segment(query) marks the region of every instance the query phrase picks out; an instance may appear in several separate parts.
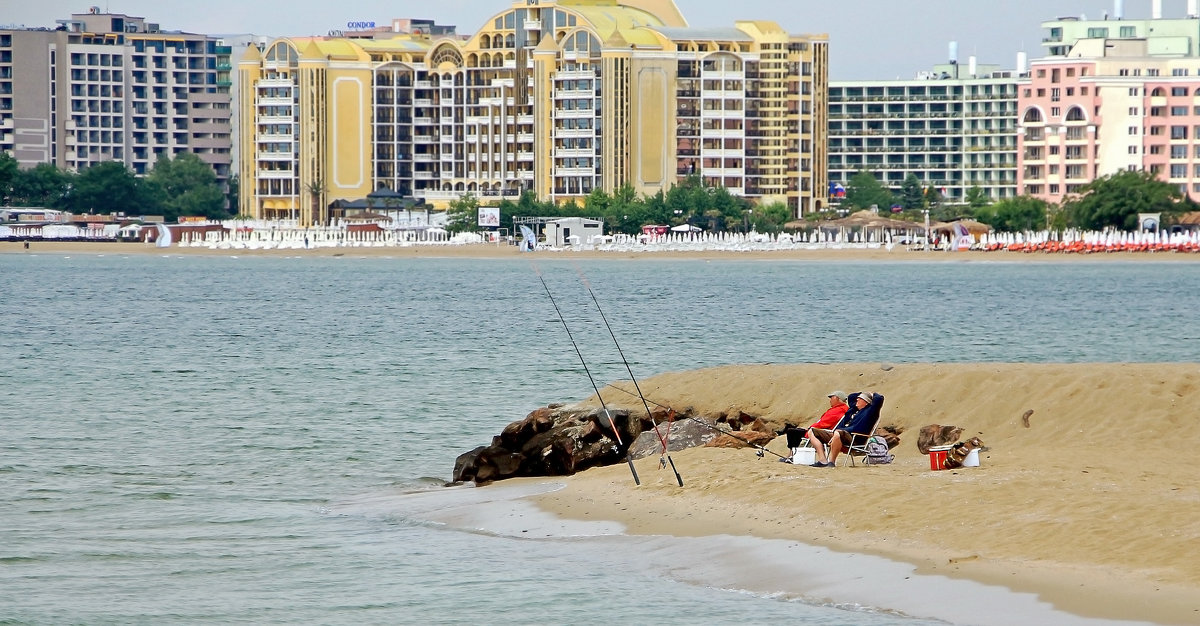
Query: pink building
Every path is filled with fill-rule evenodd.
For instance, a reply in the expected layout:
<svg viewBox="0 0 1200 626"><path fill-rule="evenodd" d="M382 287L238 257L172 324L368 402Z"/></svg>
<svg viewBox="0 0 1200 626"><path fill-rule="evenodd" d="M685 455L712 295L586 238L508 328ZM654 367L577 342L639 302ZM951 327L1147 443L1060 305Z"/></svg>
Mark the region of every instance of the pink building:
<svg viewBox="0 0 1200 626"><path fill-rule="evenodd" d="M1101 125L1104 121L1102 114L1100 87L1090 80L1094 76L1095 64L1092 60L1062 59L1035 63L1031 71L1029 84L1020 86L1018 97L1019 124L1018 133L1018 186L1021 193L1057 203L1096 177Z"/></svg>

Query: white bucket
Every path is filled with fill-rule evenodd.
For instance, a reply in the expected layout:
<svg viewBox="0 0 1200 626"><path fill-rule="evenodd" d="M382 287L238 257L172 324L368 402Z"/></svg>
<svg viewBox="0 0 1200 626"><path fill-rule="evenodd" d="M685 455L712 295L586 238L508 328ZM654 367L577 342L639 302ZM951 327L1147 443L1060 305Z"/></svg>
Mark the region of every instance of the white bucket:
<svg viewBox="0 0 1200 626"><path fill-rule="evenodd" d="M811 465L816 462L815 448L809 447L801 447L793 450L793 456L792 463L796 465Z"/></svg>
<svg viewBox="0 0 1200 626"><path fill-rule="evenodd" d="M966 457L964 458L962 466L965 467L980 467L979 454L979 449L976 448L969 451Z"/></svg>

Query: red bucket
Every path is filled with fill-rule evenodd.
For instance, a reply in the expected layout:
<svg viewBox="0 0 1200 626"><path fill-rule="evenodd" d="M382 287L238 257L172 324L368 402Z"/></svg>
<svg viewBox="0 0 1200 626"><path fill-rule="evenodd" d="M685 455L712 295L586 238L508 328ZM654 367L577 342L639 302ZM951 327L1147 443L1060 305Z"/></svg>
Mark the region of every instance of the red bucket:
<svg viewBox="0 0 1200 626"><path fill-rule="evenodd" d="M947 455L948 450L952 448L952 446L943 446L939 447L929 447L930 469L936 471L943 470Z"/></svg>

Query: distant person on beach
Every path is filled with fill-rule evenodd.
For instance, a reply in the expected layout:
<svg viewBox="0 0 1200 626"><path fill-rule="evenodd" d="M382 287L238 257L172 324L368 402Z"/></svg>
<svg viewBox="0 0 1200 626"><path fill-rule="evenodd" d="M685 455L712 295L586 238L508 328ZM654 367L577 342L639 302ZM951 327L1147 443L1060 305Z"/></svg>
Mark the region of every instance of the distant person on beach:
<svg viewBox="0 0 1200 626"><path fill-rule="evenodd" d="M806 438L809 430L813 428L832 429L840 420L850 407L846 404L847 394L841 390L831 392L828 396L830 406L815 423L808 428L803 428L787 425L781 433L787 436L788 457L781 457L781 462L792 462L794 452Z"/></svg>
<svg viewBox="0 0 1200 626"><path fill-rule="evenodd" d="M869 392L864 391L851 395L849 399L853 402L853 409L847 412L833 429L810 428L807 435L811 445L815 448L817 460L812 467L834 467L841 452L850 446L854 434L862 435L869 428L873 413L869 408L873 400L873 395ZM830 451L826 459L825 443L830 444Z"/></svg>

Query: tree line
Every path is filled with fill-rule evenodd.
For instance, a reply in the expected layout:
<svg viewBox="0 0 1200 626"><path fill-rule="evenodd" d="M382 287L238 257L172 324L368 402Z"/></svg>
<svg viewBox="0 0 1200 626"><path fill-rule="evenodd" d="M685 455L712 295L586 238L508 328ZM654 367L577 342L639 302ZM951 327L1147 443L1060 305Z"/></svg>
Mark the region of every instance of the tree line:
<svg viewBox="0 0 1200 626"><path fill-rule="evenodd" d="M232 215L225 209L226 197L219 186L213 168L194 154L182 153L173 158L161 156L146 176L138 177L122 162L108 161L95 164L76 172L59 168L52 163L42 163L28 169L20 169L16 160L8 153L0 153L0 203L10 206L41 207L64 210L76 213L110 214L120 212L138 215L161 215L168 221L175 221L181 216L197 216L212 219L225 219ZM232 206L236 206L236 178L231 182Z"/></svg>
<svg viewBox="0 0 1200 626"><path fill-rule="evenodd" d="M502 225L512 224L512 218L533 217L585 217L603 220L612 233L640 234L643 225L680 226L686 224L709 231L754 231L768 233L779 233L791 218L791 211L782 203L755 205L744 198L733 196L726 188L706 186L699 176L692 175L667 190L650 195L638 195L630 183L624 185L611 194L595 189L579 203L572 199L561 205L551 201L539 201L533 191L524 192L517 201L501 200L498 205ZM478 230L477 217L480 199L471 194L449 203L447 231L458 232Z"/></svg>
<svg viewBox="0 0 1200 626"><path fill-rule="evenodd" d="M859 171L849 181L841 208L852 210L868 209L875 206L899 219L922 221L925 210L929 210L931 219L945 221L968 217L987 224L999 231L1012 232L1068 229L1099 230L1111 228L1129 231L1138 230L1138 213L1162 213L1162 225L1175 224L1184 213L1200 210L1200 206L1176 186L1161 180L1155 174L1144 171L1123 171L1095 179L1058 206L1028 195L992 201L980 187L972 187L966 192L965 204L949 204L934 188L923 188L916 176L910 173L898 191L889 190L870 171Z"/></svg>

